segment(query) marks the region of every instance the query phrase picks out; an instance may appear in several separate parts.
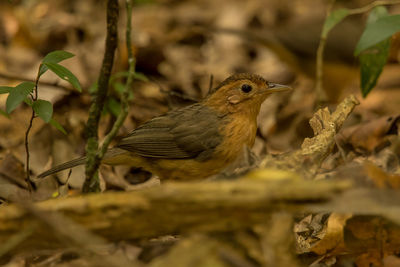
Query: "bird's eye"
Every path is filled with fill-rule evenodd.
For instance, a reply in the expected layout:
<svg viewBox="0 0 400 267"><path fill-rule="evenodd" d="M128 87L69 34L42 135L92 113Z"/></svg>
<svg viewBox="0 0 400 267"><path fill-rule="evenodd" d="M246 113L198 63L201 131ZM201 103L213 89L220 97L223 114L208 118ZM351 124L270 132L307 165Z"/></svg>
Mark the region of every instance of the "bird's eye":
<svg viewBox="0 0 400 267"><path fill-rule="evenodd" d="M252 88L252 86L247 84L243 84L241 88L241 89L244 93L248 93L251 92Z"/></svg>

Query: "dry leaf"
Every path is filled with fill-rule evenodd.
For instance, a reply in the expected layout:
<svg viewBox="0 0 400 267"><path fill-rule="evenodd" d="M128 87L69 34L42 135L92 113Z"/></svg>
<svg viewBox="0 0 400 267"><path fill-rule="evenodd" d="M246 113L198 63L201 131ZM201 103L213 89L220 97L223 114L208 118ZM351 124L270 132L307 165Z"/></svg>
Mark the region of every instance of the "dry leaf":
<svg viewBox="0 0 400 267"><path fill-rule="evenodd" d="M344 234L343 232L346 221L353 215L349 214L343 214L333 213L329 216L326 228L326 233L322 240L314 244L310 249L310 251L314 252L319 255L323 255L329 253L330 255L334 255L344 249Z"/></svg>
<svg viewBox="0 0 400 267"><path fill-rule="evenodd" d="M400 189L400 175L386 173L380 168L376 166L370 162L367 162L363 165L365 166L365 170L368 176L374 183L376 187L381 188L385 188Z"/></svg>
<svg viewBox="0 0 400 267"><path fill-rule="evenodd" d="M343 148L347 148L347 150L355 151L359 153L370 153L376 150L380 150L386 145L388 145L388 140L387 142L386 136L392 134L397 134L398 128L398 124L400 120L400 116L385 116L380 118L361 124L356 125L352 127L346 128L339 132L337 138L338 144Z"/></svg>

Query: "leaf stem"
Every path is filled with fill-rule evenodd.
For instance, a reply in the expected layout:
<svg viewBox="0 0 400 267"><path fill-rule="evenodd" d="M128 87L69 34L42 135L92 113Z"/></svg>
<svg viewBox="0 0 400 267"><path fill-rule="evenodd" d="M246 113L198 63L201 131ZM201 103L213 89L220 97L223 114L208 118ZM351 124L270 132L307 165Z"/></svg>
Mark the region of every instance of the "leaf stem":
<svg viewBox="0 0 400 267"><path fill-rule="evenodd" d="M323 89L323 55L326 42L328 33L327 31L325 34L323 30L321 33L319 45L317 50L316 65L316 86L315 91L316 89L317 102L317 106L321 103L325 102L327 100L327 96L324 90ZM328 6L326 18L328 18L332 10L334 4L336 0L331 0Z"/></svg>
<svg viewBox="0 0 400 267"><path fill-rule="evenodd" d="M316 85L315 89L317 97L317 107L321 103L326 101L327 99L326 93L323 89L323 56L324 50L326 43L327 37L329 32L324 33L322 29L321 33L319 45L317 50L316 63ZM400 0L377 0L365 6L359 8L349 9L348 15L362 14L372 9L377 6L384 5L389 5L400 4ZM328 18L332 11L333 6L336 0L331 0L331 1L328 7L326 18Z"/></svg>
<svg viewBox="0 0 400 267"><path fill-rule="evenodd" d="M29 141L29 134L31 129L33 125L33 120L35 119L36 115L34 110L32 106L32 114L29 123L28 127L25 134L25 139L24 144L25 142L26 160L26 182L30 191L32 191L36 188L35 184L31 181L30 174L30 162ZM40 68L39 66L37 75L35 81L35 85L33 90L33 94L30 94L31 98L33 102L37 100L38 98L38 85L40 77Z"/></svg>

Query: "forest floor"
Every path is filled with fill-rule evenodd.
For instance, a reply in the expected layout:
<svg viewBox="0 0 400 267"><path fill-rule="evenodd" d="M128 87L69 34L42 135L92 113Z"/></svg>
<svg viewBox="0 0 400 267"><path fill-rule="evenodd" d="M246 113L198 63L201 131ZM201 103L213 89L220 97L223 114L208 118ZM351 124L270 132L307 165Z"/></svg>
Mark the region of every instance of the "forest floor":
<svg viewBox="0 0 400 267"><path fill-rule="evenodd" d="M132 39L137 71L148 77L149 81L134 81L130 95L129 114L118 134L116 141L144 122L169 110L197 102L207 94L212 80L213 87L233 73L245 72L258 74L273 82L290 85L294 90L272 96L263 103L258 119L258 131L254 147L224 173L205 181L186 182L162 181L143 170L128 166L102 166L100 170L101 193L83 196L81 190L85 175L83 166L42 179L34 177L52 166L82 156L85 150L85 130L91 98L89 91L97 80L104 52L106 4L104 0L70 1L0 1L0 86L14 86L25 80L34 81L40 62L48 52L63 49L76 55L62 63L78 77L84 91L80 93L53 74L46 72L39 85L40 98L50 101L54 107L54 118L66 129L66 135L36 117L29 137L30 171L37 190L30 192L25 180L25 136L31 114L30 106L21 105L7 117L0 114L0 264L7 266L308 266L400 266L400 88L400 34L393 35L389 58L376 86L365 99L360 92L360 69L353 50L365 26L366 15L350 17L338 25L329 36L325 50L323 85L326 101L320 103L315 89L315 58L328 1L299 0L249 1L228 0L136 1L133 10ZM119 43L113 70L113 78L99 129L100 141L110 129L120 109L119 91L129 64L124 36L125 22L124 1L120 1ZM371 1L353 0L336 4L352 8L364 5ZM7 94L0 94L0 109L5 110ZM390 14L400 14L400 5L389 6Z"/></svg>

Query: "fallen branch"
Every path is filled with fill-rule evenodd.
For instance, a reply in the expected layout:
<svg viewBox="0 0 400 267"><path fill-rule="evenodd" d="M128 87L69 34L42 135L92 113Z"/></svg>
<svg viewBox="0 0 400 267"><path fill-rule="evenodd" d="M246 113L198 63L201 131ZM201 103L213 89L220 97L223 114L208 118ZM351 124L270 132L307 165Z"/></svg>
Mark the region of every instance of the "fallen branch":
<svg viewBox="0 0 400 267"><path fill-rule="evenodd" d="M99 236L111 241L123 240L199 231L225 231L245 228L250 225L265 222L273 210L285 210L291 212L307 212L306 203L323 203L331 199L336 193L349 187L349 183L323 181L319 182L296 180L264 181L255 181L249 178L237 181L182 183L167 183L161 186L147 190L134 192L117 192L48 200L32 206L42 213L41 217L45 217L44 213L58 212L84 228ZM25 209L17 205L11 205L1 208L0 217L0 244L4 243L17 233L34 222L40 221L34 232L17 246L16 250L35 248L54 248L66 246L42 220ZM70 235L76 235L76 231L71 231Z"/></svg>
<svg viewBox="0 0 400 267"><path fill-rule="evenodd" d="M303 143L300 149L289 153L276 156L269 155L264 159L260 165L262 167L272 167L287 170L291 170L301 174L305 177L313 177L319 168L321 164L331 152L336 142L335 139L335 135L340 129L346 119L359 102L354 95L351 95L344 99L337 107L335 111L331 114L327 108L318 110L310 120L310 124L314 132L315 136L312 138L306 138Z"/></svg>

